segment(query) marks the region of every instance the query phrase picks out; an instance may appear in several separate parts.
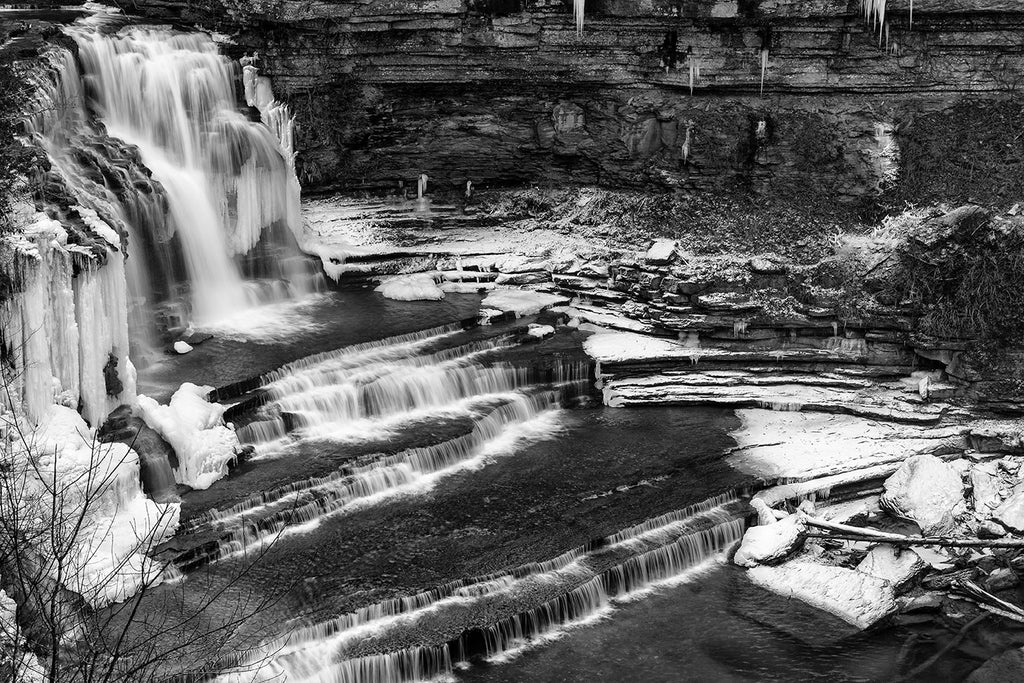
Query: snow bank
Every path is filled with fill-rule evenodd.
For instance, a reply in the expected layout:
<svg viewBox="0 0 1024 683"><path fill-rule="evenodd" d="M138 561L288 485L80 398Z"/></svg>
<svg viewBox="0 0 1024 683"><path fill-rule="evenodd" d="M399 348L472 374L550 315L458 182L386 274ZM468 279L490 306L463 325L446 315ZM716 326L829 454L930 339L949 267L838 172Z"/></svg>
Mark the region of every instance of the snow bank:
<svg viewBox="0 0 1024 683"><path fill-rule="evenodd" d="M70 538L71 526L82 516L81 530L74 537L74 547L69 556L70 570L65 568L63 584L96 607L123 600L138 591L143 584L157 582L162 568L146 554L149 549L172 535L178 526L180 503L157 504L143 494L139 474L139 455L124 443L96 443L93 432L76 411L53 404L30 438L30 448L20 458L21 475L25 479L24 494L16 503L23 508L22 513L33 513L30 519L47 520L43 524L68 526L58 537ZM55 522L50 511L55 498L62 511ZM42 547L39 552L49 559L54 553ZM29 464L29 457L35 458L35 465Z"/></svg>
<svg viewBox="0 0 1024 683"><path fill-rule="evenodd" d="M394 277L385 281L375 289L386 298L402 301L429 300L439 300L444 298L445 294L435 281L433 275L425 273Z"/></svg>
<svg viewBox="0 0 1024 683"><path fill-rule="evenodd" d="M532 315L552 306L565 304L569 301L567 297L528 290L497 289L489 293L481 303L481 307L498 309L504 312L514 312L517 316Z"/></svg>
<svg viewBox="0 0 1024 683"><path fill-rule="evenodd" d="M205 489L227 474L228 463L236 456L239 445L235 432L223 424L224 405L208 402L205 397L212 388L185 382L175 393L167 406L163 406L147 396L139 395L136 405L136 413L172 446L177 456L179 465L175 472L176 481L196 489Z"/></svg>

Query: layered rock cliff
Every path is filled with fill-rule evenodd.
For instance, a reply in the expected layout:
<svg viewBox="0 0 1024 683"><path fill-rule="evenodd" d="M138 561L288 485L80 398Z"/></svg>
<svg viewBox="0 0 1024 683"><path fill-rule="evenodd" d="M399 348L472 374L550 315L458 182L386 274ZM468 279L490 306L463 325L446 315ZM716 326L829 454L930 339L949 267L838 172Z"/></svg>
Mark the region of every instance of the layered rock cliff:
<svg viewBox="0 0 1024 683"><path fill-rule="evenodd" d="M578 36L568 0L336 0L332 2L204 0L198 3L142 0L139 10L183 23L199 23L236 33L240 51L259 53L259 66L298 115L299 169L307 188L395 188L426 172L438 187L567 183L724 192L739 190L816 202L858 199L896 180L901 144L910 142L911 164L920 177L944 160L944 145L958 143L956 135L931 145L930 130L970 127L970 119L955 118L955 105L965 98L1002 102L1013 98L1024 75L1024 7L1011 0L915 0L911 22L909 0L889 1L886 26L879 28L864 20L857 0L589 0L583 33ZM919 181L912 192L928 194Z"/></svg>

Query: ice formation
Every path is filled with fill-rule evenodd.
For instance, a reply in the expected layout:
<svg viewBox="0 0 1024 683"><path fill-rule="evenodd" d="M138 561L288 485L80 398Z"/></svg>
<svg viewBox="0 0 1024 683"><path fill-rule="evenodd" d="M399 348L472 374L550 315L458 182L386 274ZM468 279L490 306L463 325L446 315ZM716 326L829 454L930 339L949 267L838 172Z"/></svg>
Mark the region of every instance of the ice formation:
<svg viewBox="0 0 1024 683"><path fill-rule="evenodd" d="M47 533L37 536L44 545L37 550L43 573L57 580L56 549L45 544L59 543L61 548L70 549L59 579L64 587L81 595L90 604L97 607L128 598L146 584L158 582L163 568L147 555L150 549L174 533L180 514L180 503L158 504L145 497L139 479L139 456L124 443L96 443L93 431L73 409L51 404L34 431L27 431L25 441L15 440L10 469L20 486L21 496L0 502L0 510L10 518L28 520L27 524L40 524Z"/></svg>
<svg viewBox="0 0 1024 683"><path fill-rule="evenodd" d="M135 371L128 357L127 288L124 259L121 253L109 251L105 266L94 258L83 258L83 248L67 245L67 234L59 224L43 215L25 213L22 219L27 226L23 235L15 238L16 253L15 260L23 290L6 299L0 308L0 326L7 352L13 360L15 371L11 381L11 394L32 423L39 422L55 402L79 409L90 424L98 426L112 409L123 403L132 403L135 395ZM83 266L75 278L73 259Z"/></svg>
<svg viewBox="0 0 1024 683"><path fill-rule="evenodd" d="M174 449L179 463L174 472L176 481L196 489L205 489L227 474L228 463L235 458L239 448L239 443L234 431L223 423L224 406L206 401L206 396L212 387L185 383L175 393L167 406L160 405L153 399L143 395L138 396L136 411L149 427L158 432Z"/></svg>

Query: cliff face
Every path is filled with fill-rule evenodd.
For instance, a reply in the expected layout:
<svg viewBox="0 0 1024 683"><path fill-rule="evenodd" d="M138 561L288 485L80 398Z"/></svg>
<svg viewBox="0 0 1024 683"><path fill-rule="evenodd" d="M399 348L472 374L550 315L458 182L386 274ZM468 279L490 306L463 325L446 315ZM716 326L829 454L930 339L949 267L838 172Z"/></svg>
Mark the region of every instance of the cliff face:
<svg viewBox="0 0 1024 683"><path fill-rule="evenodd" d="M723 191L738 188L808 200L857 199L893 178L901 137L914 134L914 119L940 116L964 98L1010 99L1024 78L1024 6L1014 0L915 0L911 25L908 0L889 0L887 28L881 32L863 20L857 0L588 0L584 33L577 36L569 0L296 0L178 2L142 0L141 11L179 21L238 29L239 49L259 53L261 69L298 114L300 171L306 187L394 187L426 172L438 186L582 183Z"/></svg>

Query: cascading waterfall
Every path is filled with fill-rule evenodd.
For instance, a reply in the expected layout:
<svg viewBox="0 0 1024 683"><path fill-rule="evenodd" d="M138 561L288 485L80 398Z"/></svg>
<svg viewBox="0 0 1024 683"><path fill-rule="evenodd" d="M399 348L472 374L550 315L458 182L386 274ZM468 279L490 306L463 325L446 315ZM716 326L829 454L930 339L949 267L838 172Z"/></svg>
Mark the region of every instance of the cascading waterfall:
<svg viewBox="0 0 1024 683"><path fill-rule="evenodd" d="M249 121L236 104L236 69L207 35L134 28L111 34L81 23L66 30L77 43L81 71L74 58L62 57L56 88L63 103L63 114L36 127L44 146L66 179L89 178L74 147L86 131L96 134L87 124L91 111L97 115L110 139L122 140L138 150L139 160L152 174L148 196L158 195L161 204L155 211L124 199L125 192L113 192L128 178L68 183L75 194L103 204L107 214L116 213L131 241L145 246L136 257L141 263L146 253L167 254L156 267L133 269L133 296L173 297L186 281L191 294L191 316L199 322L229 316L246 307L281 295L274 287L249 283L246 278L287 279L293 295L316 288L295 249L296 235L302 234L299 195L291 148L291 119L285 107L273 101L259 101L265 124ZM239 261L258 245L274 253L256 264ZM160 273L164 282L148 283L143 280L145 270Z"/></svg>
<svg viewBox="0 0 1024 683"><path fill-rule="evenodd" d="M224 663L229 670L218 679L224 683L242 679L229 669L238 666L252 681L251 663L262 663L255 680L303 680L385 683L426 679L451 673L454 663L484 658L494 662L550 633L587 621L614 609L615 601L630 598L660 584L685 578L688 572L700 568L738 541L746 528L741 504L733 495L724 495L685 509L674 511L573 549L549 561L524 565L507 572L458 580L432 590L371 605L328 621L304 626ZM435 638L444 633L451 634L443 643L423 644L423 633ZM480 614L499 615L496 620L477 624Z"/></svg>

